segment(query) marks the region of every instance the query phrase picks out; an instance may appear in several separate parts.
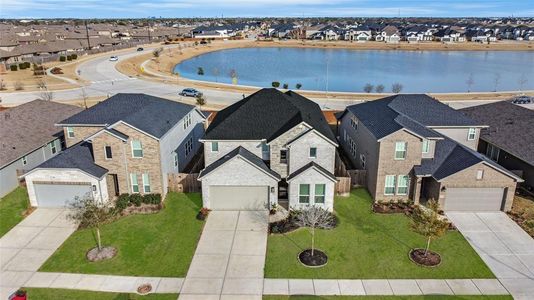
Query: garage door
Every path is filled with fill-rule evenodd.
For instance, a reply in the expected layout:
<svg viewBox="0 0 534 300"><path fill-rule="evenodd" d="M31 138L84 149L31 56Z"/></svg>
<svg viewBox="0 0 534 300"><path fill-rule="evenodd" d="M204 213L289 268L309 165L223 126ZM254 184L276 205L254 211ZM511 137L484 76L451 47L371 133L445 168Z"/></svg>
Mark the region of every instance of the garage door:
<svg viewBox="0 0 534 300"><path fill-rule="evenodd" d="M37 202L39 207L62 207L67 205L67 203L72 202L76 197L80 197L80 198L88 196L88 195L92 197L92 190L90 184L77 185L79 184L46 184L40 183L38 184L34 184L34 186Z"/></svg>
<svg viewBox="0 0 534 300"><path fill-rule="evenodd" d="M504 188L447 188L444 209L450 211L496 211L501 210L501 206L503 201Z"/></svg>
<svg viewBox="0 0 534 300"><path fill-rule="evenodd" d="M210 186L210 205L212 210L265 210L267 206L269 187L267 186Z"/></svg>

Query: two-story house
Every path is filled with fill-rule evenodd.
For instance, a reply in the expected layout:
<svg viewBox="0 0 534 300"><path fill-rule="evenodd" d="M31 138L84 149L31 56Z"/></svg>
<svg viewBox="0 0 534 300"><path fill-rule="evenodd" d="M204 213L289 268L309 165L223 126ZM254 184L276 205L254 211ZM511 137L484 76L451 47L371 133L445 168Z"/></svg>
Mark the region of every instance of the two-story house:
<svg viewBox="0 0 534 300"><path fill-rule="evenodd" d="M118 94L56 124L63 129L68 148L61 154L35 168L25 176L30 200L33 206L61 206L77 197L88 195L101 202L106 202L123 193L158 193L165 197L167 190L169 173L179 173L187 166L201 145L198 140L203 137L205 116L193 106L143 94Z"/></svg>
<svg viewBox="0 0 534 300"><path fill-rule="evenodd" d="M481 128L487 127L427 95L401 94L347 107L343 113L338 115L338 132L340 143L346 155L357 168L367 170L367 188L375 201L406 201L411 200L417 203L431 199L438 200L444 210L471 210L476 211L509 210L512 204L516 183L522 179L476 152Z"/></svg>
<svg viewBox="0 0 534 300"><path fill-rule="evenodd" d="M275 89L263 89L218 112L203 138L205 163L206 167L199 176L202 186L203 206L215 210L253 210L270 208L275 204L295 209L310 205L317 205L329 210L333 209L334 190L336 179L334 173L335 154L337 143L333 132L329 127L318 105L310 100L291 91L283 93Z"/></svg>

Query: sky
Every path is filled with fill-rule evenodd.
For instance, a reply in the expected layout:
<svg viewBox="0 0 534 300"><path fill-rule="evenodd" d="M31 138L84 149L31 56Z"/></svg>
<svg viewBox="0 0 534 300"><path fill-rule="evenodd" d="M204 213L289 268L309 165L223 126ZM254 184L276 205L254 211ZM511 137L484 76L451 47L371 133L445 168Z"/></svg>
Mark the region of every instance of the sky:
<svg viewBox="0 0 534 300"><path fill-rule="evenodd" d="M134 18L157 17L300 17L322 17L326 16L345 17L419 17L457 17L470 16L477 17L534 16L534 0L462 0L435 1L431 0L318 0L0 0L0 18Z"/></svg>

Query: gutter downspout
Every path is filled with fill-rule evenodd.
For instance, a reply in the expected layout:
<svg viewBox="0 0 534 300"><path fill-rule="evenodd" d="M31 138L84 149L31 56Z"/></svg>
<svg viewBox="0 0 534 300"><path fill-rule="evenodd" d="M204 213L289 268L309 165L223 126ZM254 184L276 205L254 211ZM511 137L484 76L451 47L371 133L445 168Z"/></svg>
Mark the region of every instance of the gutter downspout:
<svg viewBox="0 0 534 300"><path fill-rule="evenodd" d="M125 168L125 174L127 186L129 193L132 193L131 188L130 179L128 173L128 165L126 157L126 141L124 141L123 144L123 160Z"/></svg>

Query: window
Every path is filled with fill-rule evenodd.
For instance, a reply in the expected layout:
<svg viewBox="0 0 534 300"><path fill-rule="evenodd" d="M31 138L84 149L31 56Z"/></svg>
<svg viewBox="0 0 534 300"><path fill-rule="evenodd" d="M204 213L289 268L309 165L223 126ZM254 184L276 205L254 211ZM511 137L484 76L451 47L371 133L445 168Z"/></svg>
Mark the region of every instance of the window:
<svg viewBox="0 0 534 300"><path fill-rule="evenodd" d="M387 175L385 178L385 189L384 194L387 195L394 195L395 191L395 180L396 176L394 175Z"/></svg>
<svg viewBox="0 0 534 300"><path fill-rule="evenodd" d="M350 124L353 129L357 130L358 128L358 121L353 119L350 119Z"/></svg>
<svg viewBox="0 0 534 300"><path fill-rule="evenodd" d="M112 159L112 150L111 146L105 146L105 159Z"/></svg>
<svg viewBox="0 0 534 300"><path fill-rule="evenodd" d="M406 157L406 143L404 142L396 142L395 147L395 159L398 160L404 160Z"/></svg>
<svg viewBox="0 0 534 300"><path fill-rule="evenodd" d="M270 151L270 146L264 142L262 144L262 152L267 153L271 152Z"/></svg>
<svg viewBox="0 0 534 300"><path fill-rule="evenodd" d="M184 122L183 126L184 130L188 128L192 123L192 117L190 112L189 114L187 114L184 118Z"/></svg>
<svg viewBox="0 0 534 300"><path fill-rule="evenodd" d="M137 174L133 173L130 174L131 184L131 188L133 193L139 193L139 188Z"/></svg>
<svg viewBox="0 0 534 300"><path fill-rule="evenodd" d="M363 169L365 169L366 160L365 155L361 154L360 156L360 160L362 168Z"/></svg>
<svg viewBox="0 0 534 300"><path fill-rule="evenodd" d="M315 147L311 147L309 150L309 157L312 158L316 158L317 156L317 148Z"/></svg>
<svg viewBox="0 0 534 300"><path fill-rule="evenodd" d="M409 176L405 175L399 175L398 177L397 194L400 195L407 195L408 191L409 181Z"/></svg>
<svg viewBox="0 0 534 300"><path fill-rule="evenodd" d="M142 144L140 140L132 140L131 144L132 150L132 156L135 158L141 158L143 157L143 153Z"/></svg>
<svg viewBox="0 0 534 300"><path fill-rule="evenodd" d="M177 152L173 152L174 167L178 167L178 161L179 163L178 158L178 154Z"/></svg>
<svg viewBox="0 0 534 300"><path fill-rule="evenodd" d="M310 185L308 184L300 184L299 187L299 203L305 203L305 204L309 203L310 193Z"/></svg>
<svg viewBox="0 0 534 300"><path fill-rule="evenodd" d="M476 129L474 128L469 128L468 133L468 135L467 140L472 141L470 140L475 140L476 134Z"/></svg>
<svg viewBox="0 0 534 300"><path fill-rule="evenodd" d="M316 184L315 187L315 194L314 199L315 203L325 203L325 184Z"/></svg>
<svg viewBox="0 0 534 300"><path fill-rule="evenodd" d="M500 152L500 149L495 146L491 144L487 144L486 155L488 157L494 161L498 161Z"/></svg>
<svg viewBox="0 0 534 300"><path fill-rule="evenodd" d="M422 145L422 153L427 154L425 153L429 153L430 149L430 145L429 140L424 139Z"/></svg>
<svg viewBox="0 0 534 300"><path fill-rule="evenodd" d="M23 156L21 160L22 160L22 164L25 165L27 165L27 156Z"/></svg>
<svg viewBox="0 0 534 300"><path fill-rule="evenodd" d="M476 180L477 178L477 180L481 180L483 179L484 171L485 170L477 170Z"/></svg>
<svg viewBox="0 0 534 300"><path fill-rule="evenodd" d="M66 127L67 135L68 138L74 138L75 136L73 127Z"/></svg>
<svg viewBox="0 0 534 300"><path fill-rule="evenodd" d="M283 149L284 150L280 150L280 163L287 163L287 150Z"/></svg>
<svg viewBox="0 0 534 300"><path fill-rule="evenodd" d="M193 148L193 138L191 137L185 144L185 156L188 156L191 152L192 154Z"/></svg>
<svg viewBox="0 0 534 300"><path fill-rule="evenodd" d="M214 152L218 152L219 148L218 146L218 142L211 142L211 151Z"/></svg>
<svg viewBox="0 0 534 300"><path fill-rule="evenodd" d="M357 149L356 143L352 140L353 139L349 137L349 140L350 152L353 157L356 157Z"/></svg>
<svg viewBox="0 0 534 300"><path fill-rule="evenodd" d="M51 142L49 144L50 149L52 154L56 154L57 150L55 143L55 141Z"/></svg>
<svg viewBox="0 0 534 300"><path fill-rule="evenodd" d="M143 189L144 193L149 193L151 192L150 181L149 174L147 173L143 173L142 177L143 185Z"/></svg>

